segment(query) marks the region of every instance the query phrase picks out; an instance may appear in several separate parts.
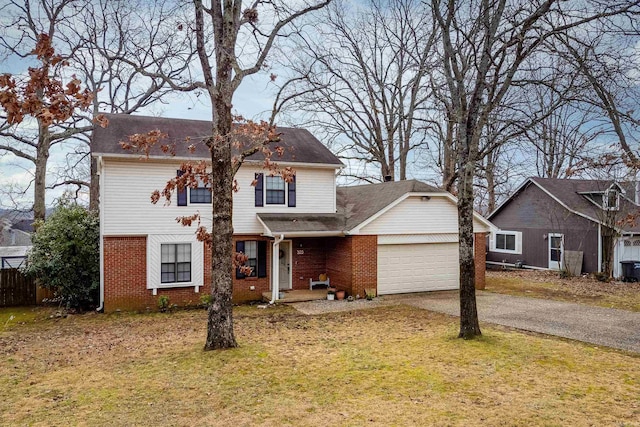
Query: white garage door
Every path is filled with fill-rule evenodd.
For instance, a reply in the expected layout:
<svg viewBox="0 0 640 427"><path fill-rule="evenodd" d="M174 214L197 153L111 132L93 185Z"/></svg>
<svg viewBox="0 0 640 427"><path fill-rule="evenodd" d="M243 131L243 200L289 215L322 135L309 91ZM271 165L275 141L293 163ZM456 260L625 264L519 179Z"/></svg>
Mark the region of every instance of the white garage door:
<svg viewBox="0 0 640 427"><path fill-rule="evenodd" d="M430 243L426 244L412 244L378 245L378 294L388 294L418 292L438 290L459 289L459 264L458 243Z"/></svg>

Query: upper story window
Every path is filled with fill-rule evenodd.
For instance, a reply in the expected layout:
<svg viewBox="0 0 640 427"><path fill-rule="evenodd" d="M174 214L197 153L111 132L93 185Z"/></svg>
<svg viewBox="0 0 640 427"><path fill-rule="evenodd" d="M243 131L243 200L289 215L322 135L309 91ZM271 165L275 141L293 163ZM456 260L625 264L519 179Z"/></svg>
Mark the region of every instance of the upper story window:
<svg viewBox="0 0 640 427"><path fill-rule="evenodd" d="M266 176L262 173L255 173L256 182L255 189L255 207L261 207L268 205L285 205L289 207L296 207L296 176L294 176L292 181L287 183L281 176Z"/></svg>
<svg viewBox="0 0 640 427"><path fill-rule="evenodd" d="M190 190L190 203L195 204L210 204L212 201L212 197L211 192L208 188L204 187L192 188Z"/></svg>
<svg viewBox="0 0 640 427"><path fill-rule="evenodd" d="M491 252L497 252L518 254L522 254L522 233L513 231L505 231L502 230L495 232L491 243Z"/></svg>
<svg viewBox="0 0 640 427"><path fill-rule="evenodd" d="M604 193L603 202L603 208L607 210L619 210L619 192L615 189L609 189Z"/></svg>
<svg viewBox="0 0 640 427"><path fill-rule="evenodd" d="M266 204L272 204L285 205L285 183L282 177L278 176L266 176Z"/></svg>

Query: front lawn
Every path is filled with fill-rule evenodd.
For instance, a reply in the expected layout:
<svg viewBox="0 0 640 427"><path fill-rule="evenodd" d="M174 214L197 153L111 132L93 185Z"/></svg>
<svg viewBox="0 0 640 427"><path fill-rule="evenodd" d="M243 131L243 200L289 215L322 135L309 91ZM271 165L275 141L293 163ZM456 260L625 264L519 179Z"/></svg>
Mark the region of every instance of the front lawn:
<svg viewBox="0 0 640 427"><path fill-rule="evenodd" d="M169 314L76 315L57 319L38 319L8 327L0 336L0 425L219 425L223 426L284 425L439 425L443 426L638 425L640 418L640 357L605 348L483 325L484 338L474 341L456 340L457 319L406 306L395 306L318 316L305 316L288 307L261 309L247 306L235 309L239 349L203 353L205 311L186 311Z"/></svg>
<svg viewBox="0 0 640 427"><path fill-rule="evenodd" d="M506 294L558 300L635 311L640 311L640 283L612 282L601 282L592 277L579 277L561 278L558 272L529 270L488 270L486 274L486 291Z"/></svg>

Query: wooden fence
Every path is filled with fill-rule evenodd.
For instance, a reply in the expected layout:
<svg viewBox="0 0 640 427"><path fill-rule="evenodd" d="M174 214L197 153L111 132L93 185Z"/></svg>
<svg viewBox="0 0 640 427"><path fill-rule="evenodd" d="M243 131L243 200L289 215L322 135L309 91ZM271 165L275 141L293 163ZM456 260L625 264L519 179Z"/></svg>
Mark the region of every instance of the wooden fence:
<svg viewBox="0 0 640 427"><path fill-rule="evenodd" d="M26 277L17 269L0 269L0 307L31 305L36 305L36 286L35 279Z"/></svg>

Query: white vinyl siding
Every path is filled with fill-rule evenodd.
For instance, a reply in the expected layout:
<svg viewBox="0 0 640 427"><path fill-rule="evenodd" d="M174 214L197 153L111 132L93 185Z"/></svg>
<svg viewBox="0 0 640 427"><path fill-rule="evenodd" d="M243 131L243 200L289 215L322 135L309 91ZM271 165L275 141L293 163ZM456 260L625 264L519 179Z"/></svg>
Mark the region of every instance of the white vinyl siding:
<svg viewBox="0 0 640 427"><path fill-rule="evenodd" d="M459 259L457 243L429 243L425 244L400 244L378 245L378 291L379 295L454 289L459 289Z"/></svg>
<svg viewBox="0 0 640 427"><path fill-rule="evenodd" d="M194 234L189 235L149 235L147 238L147 289L182 287L198 287L203 285L204 277L204 250L202 242L198 242ZM187 257L187 250L183 245L189 245L188 253L190 265L190 280L186 281L179 281L167 283L162 283L162 266L163 262L168 262L175 259L174 255L168 254L166 249L176 244L181 254L177 261L184 262ZM163 246L166 252L163 255ZM181 245L183 249L179 249Z"/></svg>
<svg viewBox="0 0 640 427"><path fill-rule="evenodd" d="M418 234L441 233L458 233L457 207L454 202L445 197L432 197L428 200L424 200L419 196L413 196L405 199L373 221L360 229L360 234ZM474 219L474 232L485 232L489 230L485 225Z"/></svg>
<svg viewBox="0 0 640 427"><path fill-rule="evenodd" d="M179 216L189 216L198 211L202 214L203 225L209 227L211 215L209 203L187 206L177 206L177 194L173 195L171 206L166 206L163 198L155 205L151 204L150 194L155 190L162 190L168 180L175 176L178 166L177 162L163 161L123 160L105 159L102 170L104 182L101 191L103 211L103 235L191 234L195 233L195 227L183 227L174 220ZM265 231L256 218L256 213L334 213L336 208L335 193L335 168L309 168L301 166L296 169L296 188L297 206L273 205L256 208L254 204L254 188L251 184L255 177L255 172L264 172L258 165L243 165L236 175L240 191L234 194L234 210L233 214L234 230L235 234L257 234Z"/></svg>

